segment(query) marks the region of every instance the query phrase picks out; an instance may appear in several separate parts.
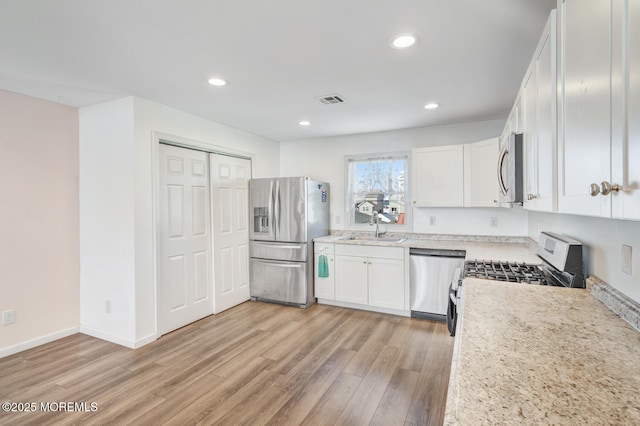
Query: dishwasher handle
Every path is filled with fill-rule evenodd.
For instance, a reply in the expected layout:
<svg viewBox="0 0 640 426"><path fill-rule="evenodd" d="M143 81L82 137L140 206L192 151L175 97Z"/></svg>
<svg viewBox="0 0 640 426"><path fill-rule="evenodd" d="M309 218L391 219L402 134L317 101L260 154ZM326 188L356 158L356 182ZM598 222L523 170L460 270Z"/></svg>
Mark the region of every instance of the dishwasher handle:
<svg viewBox="0 0 640 426"><path fill-rule="evenodd" d="M428 256L435 257L458 258L465 258L467 252L463 250L447 249L441 249L419 248L410 248L410 256Z"/></svg>

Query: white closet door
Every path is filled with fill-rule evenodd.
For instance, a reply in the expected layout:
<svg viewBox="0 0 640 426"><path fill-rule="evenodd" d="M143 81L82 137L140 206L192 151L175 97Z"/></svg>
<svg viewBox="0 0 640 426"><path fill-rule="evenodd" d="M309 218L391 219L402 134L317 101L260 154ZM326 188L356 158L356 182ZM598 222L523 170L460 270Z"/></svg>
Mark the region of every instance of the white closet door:
<svg viewBox="0 0 640 426"><path fill-rule="evenodd" d="M158 248L159 252L158 277L158 332L164 334L209 315L213 313L213 306L211 270L211 245L208 159L207 154L202 152L160 144L160 152Z"/></svg>
<svg viewBox="0 0 640 426"><path fill-rule="evenodd" d="M214 312L218 313L250 299L249 278L249 230L248 181L251 177L251 160L210 153L213 223L214 282L215 294Z"/></svg>

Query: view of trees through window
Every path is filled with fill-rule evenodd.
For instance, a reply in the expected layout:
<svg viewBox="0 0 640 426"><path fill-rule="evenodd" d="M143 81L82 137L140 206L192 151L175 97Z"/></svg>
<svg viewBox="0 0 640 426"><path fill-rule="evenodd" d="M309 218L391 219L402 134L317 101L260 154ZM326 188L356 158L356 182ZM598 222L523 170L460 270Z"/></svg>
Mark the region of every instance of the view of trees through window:
<svg viewBox="0 0 640 426"><path fill-rule="evenodd" d="M350 208L354 224L370 223L375 211L379 214L378 219L379 223L388 224L405 224L405 198L407 187L407 170L408 156L403 154L398 156L370 158L364 159L349 159L349 176Z"/></svg>

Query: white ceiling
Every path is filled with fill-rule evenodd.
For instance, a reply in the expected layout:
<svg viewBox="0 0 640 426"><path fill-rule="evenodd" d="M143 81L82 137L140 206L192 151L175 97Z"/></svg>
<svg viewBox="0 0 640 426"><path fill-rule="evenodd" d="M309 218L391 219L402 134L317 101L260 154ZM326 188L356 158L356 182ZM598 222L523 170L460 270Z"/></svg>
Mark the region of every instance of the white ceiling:
<svg viewBox="0 0 640 426"><path fill-rule="evenodd" d="M555 6L556 0L117 0L101 1L77 0L0 0L0 88L77 107L83 107L132 94L275 140L284 141L306 138L506 118L550 10ZM418 34L419 42L407 50L395 50L388 45L393 35L406 32ZM315 97L338 93L347 101L338 105L322 105ZM224 87L211 87L206 81L213 76L226 78L230 83ZM422 105L432 101L442 104L439 109L428 111ZM300 127L297 122L304 119L312 122L310 127Z"/></svg>

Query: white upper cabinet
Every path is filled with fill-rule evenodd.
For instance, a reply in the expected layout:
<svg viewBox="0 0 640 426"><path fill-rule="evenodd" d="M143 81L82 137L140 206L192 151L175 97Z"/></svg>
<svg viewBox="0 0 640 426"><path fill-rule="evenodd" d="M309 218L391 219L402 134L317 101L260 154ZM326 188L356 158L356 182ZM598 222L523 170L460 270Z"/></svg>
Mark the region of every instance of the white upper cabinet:
<svg viewBox="0 0 640 426"><path fill-rule="evenodd" d="M500 139L508 138L512 133L523 133L523 106L522 89L518 94L506 122L502 133Z"/></svg>
<svg viewBox="0 0 640 426"><path fill-rule="evenodd" d="M546 211L555 211L556 205L557 172L556 139L556 13L552 11L523 82L521 90L521 99L523 123L522 130L524 138L525 152L525 176L524 207L531 210Z"/></svg>
<svg viewBox="0 0 640 426"><path fill-rule="evenodd" d="M621 189L610 196L612 204L612 217L624 219L640 219L640 54L640 1L613 1L612 44L613 48L612 57L612 158L611 183L620 185Z"/></svg>
<svg viewBox="0 0 640 426"><path fill-rule="evenodd" d="M640 153L640 134L637 117L640 112L639 95L640 73L638 53L640 47L638 2L626 1L581 0L564 0L559 2L560 37L560 77L558 81L558 212L630 219L640 219L640 197L638 188L640 176L636 163Z"/></svg>
<svg viewBox="0 0 640 426"><path fill-rule="evenodd" d="M499 191L497 177L497 163L499 147L499 138L493 138L482 141L465 145L465 176L467 177L465 188L465 206L474 207L498 207Z"/></svg>
<svg viewBox="0 0 640 426"><path fill-rule="evenodd" d="M414 207L462 207L464 203L464 174L463 145L442 146L414 149L412 155L413 193Z"/></svg>
<svg viewBox="0 0 640 426"><path fill-rule="evenodd" d="M558 162L558 208L559 212L607 217L611 215L611 195L590 196L591 186L598 187L602 181L610 182L611 178L611 45L610 41L611 1L599 0L565 0L560 3L560 74L559 85Z"/></svg>

